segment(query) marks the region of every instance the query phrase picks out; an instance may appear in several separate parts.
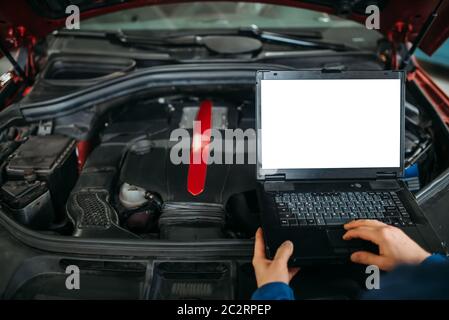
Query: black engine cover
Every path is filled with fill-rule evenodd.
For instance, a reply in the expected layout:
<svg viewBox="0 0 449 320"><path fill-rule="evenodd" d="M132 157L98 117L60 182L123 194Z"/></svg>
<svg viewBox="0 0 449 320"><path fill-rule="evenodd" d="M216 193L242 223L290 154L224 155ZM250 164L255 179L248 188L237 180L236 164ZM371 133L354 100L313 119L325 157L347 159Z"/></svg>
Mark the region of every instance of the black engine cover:
<svg viewBox="0 0 449 320"><path fill-rule="evenodd" d="M170 146L153 148L147 153L141 154L129 151L126 155L121 168L120 183L128 183L159 194L163 201L216 203L225 204L229 197L236 194L256 189L256 169L254 164L212 164L208 165L205 185L204 190L201 194L194 196L188 192L187 185L189 164L173 164L170 158ZM183 150L183 152L189 152L189 150Z"/></svg>

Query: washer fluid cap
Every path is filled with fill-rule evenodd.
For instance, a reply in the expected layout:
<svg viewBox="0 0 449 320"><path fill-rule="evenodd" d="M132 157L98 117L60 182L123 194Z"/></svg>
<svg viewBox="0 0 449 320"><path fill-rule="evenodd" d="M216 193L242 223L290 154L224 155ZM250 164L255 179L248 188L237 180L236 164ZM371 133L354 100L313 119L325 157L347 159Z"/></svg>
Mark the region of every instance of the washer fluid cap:
<svg viewBox="0 0 449 320"><path fill-rule="evenodd" d="M126 183L123 183L120 189L119 195L119 199L121 203L125 208L130 209L134 209L145 205L148 201L145 196L146 194L146 190L142 188Z"/></svg>

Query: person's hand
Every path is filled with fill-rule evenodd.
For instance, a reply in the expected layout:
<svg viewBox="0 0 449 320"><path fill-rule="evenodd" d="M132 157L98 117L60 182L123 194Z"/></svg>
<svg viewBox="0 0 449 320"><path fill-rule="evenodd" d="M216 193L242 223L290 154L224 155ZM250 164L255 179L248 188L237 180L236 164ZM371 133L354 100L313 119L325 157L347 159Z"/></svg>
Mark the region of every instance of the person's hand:
<svg viewBox="0 0 449 320"><path fill-rule="evenodd" d="M255 234L255 244L253 261L252 261L255 271L258 288L266 284L274 282L282 282L288 284L290 281L299 270L299 268L288 268L287 263L293 252L293 243L290 241L286 241L279 247L273 260L267 259L265 253L265 247L262 230L260 227Z"/></svg>
<svg viewBox="0 0 449 320"><path fill-rule="evenodd" d="M427 252L411 239L400 229L386 224L376 220L355 220L343 226L347 231L342 238L346 240L357 238L370 241L379 246L379 255L374 254L369 252L361 251L356 252L351 255L351 260L356 263L368 265L376 265L382 270L388 271L393 269L400 264L419 264L431 254Z"/></svg>

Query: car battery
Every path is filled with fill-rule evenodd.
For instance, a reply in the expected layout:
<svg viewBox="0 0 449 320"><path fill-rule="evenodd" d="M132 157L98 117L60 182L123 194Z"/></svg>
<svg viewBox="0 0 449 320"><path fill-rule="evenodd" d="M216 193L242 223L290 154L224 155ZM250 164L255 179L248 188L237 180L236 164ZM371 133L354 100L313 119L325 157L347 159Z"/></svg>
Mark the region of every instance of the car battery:
<svg viewBox="0 0 449 320"><path fill-rule="evenodd" d="M5 169L8 180L25 180L27 176L34 175L36 180L45 181L50 192L54 209L55 209L57 218L62 218L65 211L65 205L69 194L76 182L78 174L77 165L77 160L75 148L76 140L60 135L47 135L45 136L31 136L22 144L17 148L11 156Z"/></svg>
<svg viewBox="0 0 449 320"><path fill-rule="evenodd" d="M8 181L1 186L0 191L0 198L4 207L6 207L7 211L12 218L22 224L30 227L34 229L44 229L50 226L54 219L54 212L52 203L50 193L45 182L35 181L30 182L22 180L17 181Z"/></svg>

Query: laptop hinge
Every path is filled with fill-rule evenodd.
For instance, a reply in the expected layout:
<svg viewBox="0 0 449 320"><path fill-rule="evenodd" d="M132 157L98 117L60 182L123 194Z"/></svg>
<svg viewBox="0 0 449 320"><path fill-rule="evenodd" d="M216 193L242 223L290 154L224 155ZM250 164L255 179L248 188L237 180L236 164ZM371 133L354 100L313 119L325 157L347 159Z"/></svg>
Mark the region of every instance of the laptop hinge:
<svg viewBox="0 0 449 320"><path fill-rule="evenodd" d="M275 174L273 175L265 175L265 181L285 181L286 179L286 178L285 174Z"/></svg>
<svg viewBox="0 0 449 320"><path fill-rule="evenodd" d="M379 179L393 179L397 178L397 173L393 172L380 172L376 173L376 178Z"/></svg>

